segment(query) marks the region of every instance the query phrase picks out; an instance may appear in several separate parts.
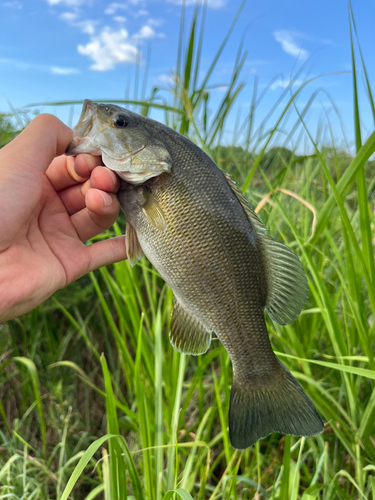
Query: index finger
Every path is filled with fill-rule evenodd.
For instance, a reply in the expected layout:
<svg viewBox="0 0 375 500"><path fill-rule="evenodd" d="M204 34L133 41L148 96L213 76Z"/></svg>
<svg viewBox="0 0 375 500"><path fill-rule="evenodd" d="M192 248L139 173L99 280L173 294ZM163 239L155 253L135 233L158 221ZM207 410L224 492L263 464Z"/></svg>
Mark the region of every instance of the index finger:
<svg viewBox="0 0 375 500"><path fill-rule="evenodd" d="M90 178L91 173L95 167L102 165L101 157L95 156L95 157L88 154L81 154L76 157L62 155L54 159L47 170L46 174L52 185L56 191L60 191L68 187L76 185L85 181Z"/></svg>

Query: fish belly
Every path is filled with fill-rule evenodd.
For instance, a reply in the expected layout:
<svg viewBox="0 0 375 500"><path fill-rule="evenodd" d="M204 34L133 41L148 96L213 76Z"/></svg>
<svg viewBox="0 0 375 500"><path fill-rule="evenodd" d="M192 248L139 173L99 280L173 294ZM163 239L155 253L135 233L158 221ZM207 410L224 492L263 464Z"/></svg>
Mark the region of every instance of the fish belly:
<svg viewBox="0 0 375 500"><path fill-rule="evenodd" d="M217 196L218 189L207 188L204 203L189 195L188 188L176 193L180 183L171 182L162 189L156 190L154 194L164 213L168 228L164 231L157 230L146 218L139 207L133 210L129 209L130 204L124 201L122 205L129 221L135 229L143 252L172 290L175 296L184 307L199 319L208 331L214 332L222 342L232 361L234 370L245 376L246 370L260 373L262 367L275 360L268 338L263 315L263 310L266 297L266 286L259 244L257 237L239 206L235 207L232 201L223 204L223 208L210 206L211 201L222 202ZM245 357L246 363L242 362ZM228 215L230 209L232 214Z"/></svg>
<svg viewBox="0 0 375 500"><path fill-rule="evenodd" d="M156 229L145 216L140 206L130 202L131 196L120 202L131 225L135 228L142 250L174 293L175 298L211 332L215 332L230 356L233 366L233 380L229 416L229 430L231 443L234 448L245 449L273 431L300 436L311 436L323 431L323 423L316 409L299 384L273 353L264 320L263 311L267 296L266 279L264 272L262 250L256 234L239 205L233 202L221 186L209 184L205 187L205 199L201 199L187 183L181 183L176 179L172 179L153 193L165 216L167 226L164 231Z"/></svg>

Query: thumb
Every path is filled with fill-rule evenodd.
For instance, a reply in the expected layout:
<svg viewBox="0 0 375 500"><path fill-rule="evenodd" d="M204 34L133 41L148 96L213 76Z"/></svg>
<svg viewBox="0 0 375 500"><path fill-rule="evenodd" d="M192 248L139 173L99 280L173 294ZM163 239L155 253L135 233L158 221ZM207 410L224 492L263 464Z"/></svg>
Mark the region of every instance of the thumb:
<svg viewBox="0 0 375 500"><path fill-rule="evenodd" d="M11 142L2 149L0 153L0 173L10 168L9 164L12 164L12 171L22 174L29 172L36 174L39 172L44 174L49 165L54 158L64 153L68 145L72 139L72 130L63 124L59 119L52 115L46 114L41 114L31 121L29 125Z"/></svg>
<svg viewBox="0 0 375 500"><path fill-rule="evenodd" d="M4 248L12 241L14 236L36 206L40 199L43 187L44 174L52 160L57 156L63 154L72 138L72 131L53 115L43 114L35 118L16 139L0 150L0 226L2 230L0 248Z"/></svg>

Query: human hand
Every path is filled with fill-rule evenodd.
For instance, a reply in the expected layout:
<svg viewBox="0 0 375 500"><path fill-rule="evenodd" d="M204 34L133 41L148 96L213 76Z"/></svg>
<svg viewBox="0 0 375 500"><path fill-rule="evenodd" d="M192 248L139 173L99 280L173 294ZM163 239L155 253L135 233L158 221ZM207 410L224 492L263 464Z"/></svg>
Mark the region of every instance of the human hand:
<svg viewBox="0 0 375 500"><path fill-rule="evenodd" d="M94 269L126 259L125 238L121 237L105 240L86 246L83 242L101 233L115 222L120 207L115 194L119 187L119 180L115 174L103 166L99 157L83 154L75 158L62 156L72 138L72 131L54 116L45 114L37 116L17 138L0 150L0 322L8 320L33 309L56 291Z"/></svg>

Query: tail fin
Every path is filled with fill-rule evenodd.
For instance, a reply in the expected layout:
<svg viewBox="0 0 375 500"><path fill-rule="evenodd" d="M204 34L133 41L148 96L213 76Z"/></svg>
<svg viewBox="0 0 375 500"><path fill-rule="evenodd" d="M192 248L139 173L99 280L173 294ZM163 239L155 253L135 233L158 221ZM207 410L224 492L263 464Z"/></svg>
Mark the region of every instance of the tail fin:
<svg viewBox="0 0 375 500"><path fill-rule="evenodd" d="M314 406L301 387L289 371L280 364L282 369L281 377L277 379L275 384L252 387L239 384L234 376L231 394L229 416L229 430L231 445L236 449L244 449L250 447L258 441L273 432L278 432L289 435L300 436L313 436L323 431L323 421Z"/></svg>

